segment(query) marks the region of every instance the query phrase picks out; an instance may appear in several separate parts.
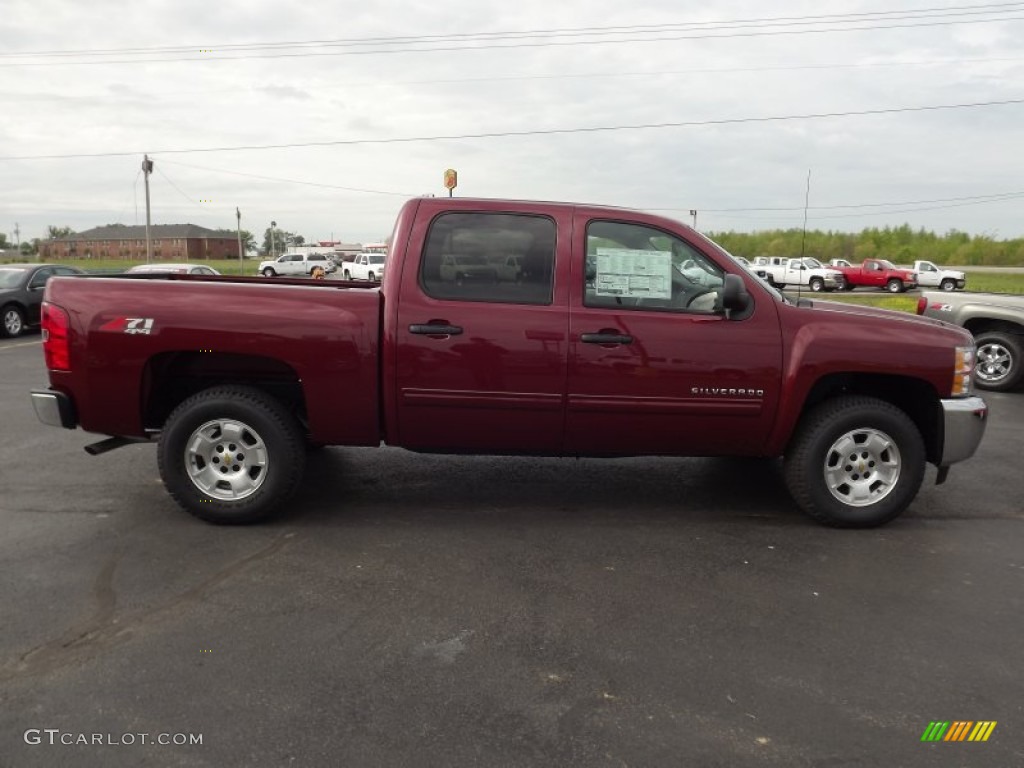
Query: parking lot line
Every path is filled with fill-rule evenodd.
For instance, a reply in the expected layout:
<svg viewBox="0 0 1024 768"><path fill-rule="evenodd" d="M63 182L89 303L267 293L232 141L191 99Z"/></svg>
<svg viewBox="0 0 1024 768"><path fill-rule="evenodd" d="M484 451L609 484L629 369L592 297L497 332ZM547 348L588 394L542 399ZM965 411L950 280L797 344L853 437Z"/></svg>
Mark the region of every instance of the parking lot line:
<svg viewBox="0 0 1024 768"><path fill-rule="evenodd" d="M36 341L19 343L7 345L0 347L0 351L4 351L4 350L33 345L41 344L41 339Z"/></svg>

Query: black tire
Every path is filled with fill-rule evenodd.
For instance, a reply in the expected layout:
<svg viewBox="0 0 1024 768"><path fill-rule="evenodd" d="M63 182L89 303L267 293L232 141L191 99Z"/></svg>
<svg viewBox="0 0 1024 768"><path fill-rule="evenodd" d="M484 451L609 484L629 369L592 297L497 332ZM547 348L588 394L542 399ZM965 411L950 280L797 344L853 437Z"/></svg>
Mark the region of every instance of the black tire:
<svg viewBox="0 0 1024 768"><path fill-rule="evenodd" d="M944 291L950 292L956 290L956 284L955 280L949 279L944 279L940 284L940 289Z"/></svg>
<svg viewBox="0 0 1024 768"><path fill-rule="evenodd" d="M809 283L809 287L812 292L822 292L824 289L824 282L822 278L815 277L810 279Z"/></svg>
<svg viewBox="0 0 1024 768"><path fill-rule="evenodd" d="M842 286L842 290L845 292L852 292L855 287L852 283L845 279Z"/></svg>
<svg viewBox="0 0 1024 768"><path fill-rule="evenodd" d="M279 511L284 502L298 487L302 479L305 461L305 437L299 424L281 403L260 390L242 386L219 386L199 392L181 403L166 420L158 445L158 465L165 487L178 504L195 516L213 524L248 524L267 519ZM230 466L225 460L237 463Z"/></svg>
<svg viewBox="0 0 1024 768"><path fill-rule="evenodd" d="M1012 334L994 331L985 331L978 334L975 338L977 349L977 358L975 370L975 381L978 387L993 391L1007 391L1015 388L1020 383L1024 366L1024 356L1021 338Z"/></svg>
<svg viewBox="0 0 1024 768"><path fill-rule="evenodd" d="M843 396L822 403L803 417L784 460L784 476L791 495L804 512L819 522L832 527L857 528L875 527L888 522L903 512L916 496L923 479L926 459L924 441L916 425L905 413L888 402L865 396ZM866 495L860 501L854 498L858 491Z"/></svg>
<svg viewBox="0 0 1024 768"><path fill-rule="evenodd" d="M266 267L262 272L264 277L271 278L276 276L275 270L270 267Z"/></svg>
<svg viewBox="0 0 1024 768"><path fill-rule="evenodd" d="M892 293L900 293L904 291L904 285L902 281L896 278L892 278L888 280L886 286L886 290Z"/></svg>
<svg viewBox="0 0 1024 768"><path fill-rule="evenodd" d="M11 304L4 307L0 316L0 337L17 337L24 333L25 329L25 314L18 306Z"/></svg>
<svg viewBox="0 0 1024 768"><path fill-rule="evenodd" d="M346 269L343 274L345 280L351 280L351 276L350 271Z"/></svg>
<svg viewBox="0 0 1024 768"><path fill-rule="evenodd" d="M372 282L376 282L376 277L374 271L373 273L372 271L368 273L368 280Z"/></svg>

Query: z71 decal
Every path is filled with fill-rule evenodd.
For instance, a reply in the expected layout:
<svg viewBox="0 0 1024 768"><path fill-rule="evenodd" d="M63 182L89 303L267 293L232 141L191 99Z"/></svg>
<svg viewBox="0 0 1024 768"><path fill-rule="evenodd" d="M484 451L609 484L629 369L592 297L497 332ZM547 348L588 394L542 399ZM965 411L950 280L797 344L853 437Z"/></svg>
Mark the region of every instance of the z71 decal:
<svg viewBox="0 0 1024 768"><path fill-rule="evenodd" d="M103 324L100 328L101 331L120 332L127 334L142 334L149 335L154 325L154 318L140 318L118 317Z"/></svg>

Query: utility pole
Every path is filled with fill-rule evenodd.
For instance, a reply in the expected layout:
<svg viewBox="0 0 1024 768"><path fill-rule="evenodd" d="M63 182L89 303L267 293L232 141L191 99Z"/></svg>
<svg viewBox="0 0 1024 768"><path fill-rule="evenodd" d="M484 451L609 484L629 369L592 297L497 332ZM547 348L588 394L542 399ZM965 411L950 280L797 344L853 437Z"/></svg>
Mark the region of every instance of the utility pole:
<svg viewBox="0 0 1024 768"><path fill-rule="evenodd" d="M242 245L242 241L240 231L240 222L241 218L240 209L236 206L237 230L238 246L240 265L243 259Z"/></svg>
<svg viewBox="0 0 1024 768"><path fill-rule="evenodd" d="M142 170L144 174L145 188L146 212L146 257L147 263L151 261L152 257L152 253L150 231L151 218L150 203L149 177L153 169L153 161L148 158L147 153L142 164Z"/></svg>
<svg viewBox="0 0 1024 768"><path fill-rule="evenodd" d="M692 227L695 231L697 228L697 215L698 211L695 209L690 209L690 214L692 217L693 222Z"/></svg>
<svg viewBox="0 0 1024 768"><path fill-rule="evenodd" d="M276 221L271 221L271 259L276 258L276 252L275 233Z"/></svg>

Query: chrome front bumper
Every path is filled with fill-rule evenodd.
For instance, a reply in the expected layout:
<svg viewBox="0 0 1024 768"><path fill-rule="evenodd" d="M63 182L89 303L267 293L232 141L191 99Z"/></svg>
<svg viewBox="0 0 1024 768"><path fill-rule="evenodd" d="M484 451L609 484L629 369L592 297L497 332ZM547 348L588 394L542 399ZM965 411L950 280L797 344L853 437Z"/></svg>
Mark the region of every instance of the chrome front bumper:
<svg viewBox="0 0 1024 768"><path fill-rule="evenodd" d="M974 454L984 434L987 421L987 406L982 398L974 396L965 398L939 400L943 413L943 443L939 467L947 467L954 463L968 459Z"/></svg>

